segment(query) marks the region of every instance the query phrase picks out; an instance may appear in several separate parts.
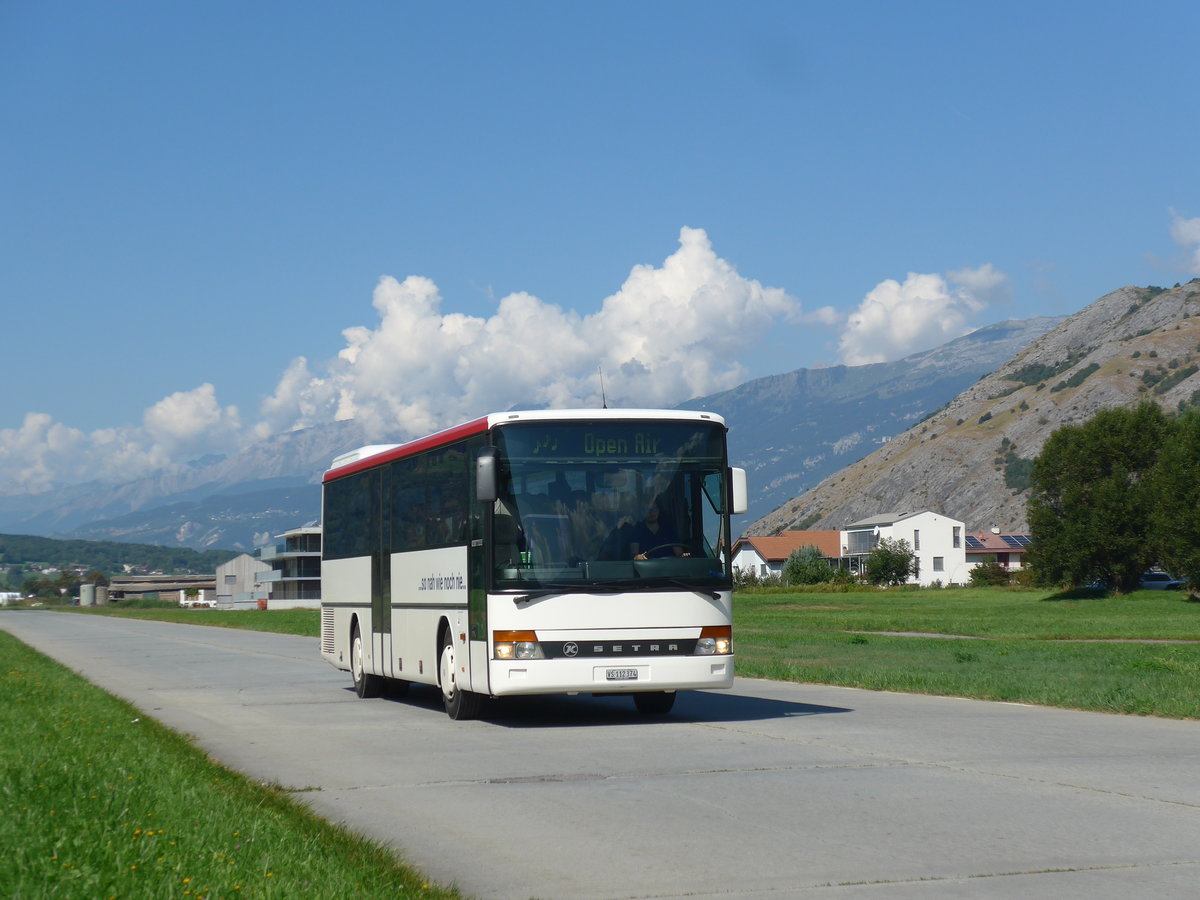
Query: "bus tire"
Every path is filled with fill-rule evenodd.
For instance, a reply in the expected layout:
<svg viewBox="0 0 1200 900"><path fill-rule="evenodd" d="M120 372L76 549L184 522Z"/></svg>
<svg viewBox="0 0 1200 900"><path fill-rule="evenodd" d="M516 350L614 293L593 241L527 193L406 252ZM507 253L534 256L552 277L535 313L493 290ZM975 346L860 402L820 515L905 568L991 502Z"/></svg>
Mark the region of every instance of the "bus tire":
<svg viewBox="0 0 1200 900"><path fill-rule="evenodd" d="M446 713L453 720L465 720L475 718L478 714L482 705L482 696L477 693L459 688L456 677L457 673L456 654L451 631L447 630L444 634L442 648L439 657L439 679Z"/></svg>
<svg viewBox="0 0 1200 900"><path fill-rule="evenodd" d="M633 694L634 702L638 712L647 715L664 715L670 712L673 707L676 697L676 692L659 691L657 692L639 692Z"/></svg>
<svg viewBox="0 0 1200 900"><path fill-rule="evenodd" d="M357 623L353 629L351 639L351 672L356 693L359 698L373 698L379 695L381 688L381 677L366 673L365 668L365 656L363 643Z"/></svg>

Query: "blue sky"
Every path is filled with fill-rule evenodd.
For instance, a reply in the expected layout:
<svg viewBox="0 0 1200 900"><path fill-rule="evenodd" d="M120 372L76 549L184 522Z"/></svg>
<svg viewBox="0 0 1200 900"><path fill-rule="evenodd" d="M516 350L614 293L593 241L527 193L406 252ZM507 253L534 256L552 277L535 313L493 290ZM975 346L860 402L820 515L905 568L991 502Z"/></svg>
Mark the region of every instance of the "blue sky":
<svg viewBox="0 0 1200 900"><path fill-rule="evenodd" d="M6 391L0 392L0 490L38 490L94 477L127 478L209 452L229 452L272 431L354 414L394 440L512 403L594 403L599 369L621 403L672 404L755 377L807 366L897 358L1000 319L1071 313L1124 284L1172 284L1200 275L1200 124L1194 55L1200 8L1195 2L1103 3L406 3L99 3L12 0L0 5L0 262Z"/></svg>

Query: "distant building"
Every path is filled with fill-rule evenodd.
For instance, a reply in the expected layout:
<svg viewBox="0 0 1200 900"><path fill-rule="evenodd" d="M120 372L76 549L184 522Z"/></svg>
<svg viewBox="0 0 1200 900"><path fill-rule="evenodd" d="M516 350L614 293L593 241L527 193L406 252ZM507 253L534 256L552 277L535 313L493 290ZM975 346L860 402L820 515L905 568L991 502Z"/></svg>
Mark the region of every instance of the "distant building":
<svg viewBox="0 0 1200 900"><path fill-rule="evenodd" d="M835 530L790 530L771 537L742 537L733 544L733 566L746 574L752 573L760 577L780 576L784 564L792 552L811 545L818 548L833 568L840 564L840 532Z"/></svg>
<svg viewBox="0 0 1200 900"><path fill-rule="evenodd" d="M261 585L261 578L264 574L273 571L271 565L253 556L243 553L216 568L217 607L224 609L251 608L257 607L259 599L267 599L266 589Z"/></svg>
<svg viewBox="0 0 1200 900"><path fill-rule="evenodd" d="M276 536L281 543L259 550L259 560L269 565L270 571L263 571L259 576L259 584L265 589L264 596L270 609L293 608L319 608L321 596L321 553L322 531L320 526L310 524L293 529Z"/></svg>
<svg viewBox="0 0 1200 900"><path fill-rule="evenodd" d="M216 604L216 577L209 575L122 575L112 577L108 587L108 598L111 603L137 598L177 601L181 606L204 605L211 606Z"/></svg>
<svg viewBox="0 0 1200 900"><path fill-rule="evenodd" d="M994 527L990 532L977 532L966 535L966 563L970 569L993 558L1001 566L1014 571L1023 568L1024 556L1031 543L1029 533L1005 533Z"/></svg>
<svg viewBox="0 0 1200 900"><path fill-rule="evenodd" d="M913 582L927 587L937 581L945 585L969 583L970 569L991 559L1011 570L1022 569L1024 556L1030 545L1030 535L1026 533L1001 533L998 528L967 534L963 523L927 509L921 512L879 514L851 524L840 531L785 531L773 537L742 537L733 544L733 566L744 574L753 573L759 577L779 576L790 553L809 545L817 546L831 567L842 567L857 575L862 574L866 559L883 539L904 540L915 555L920 573Z"/></svg>
<svg viewBox="0 0 1200 900"><path fill-rule="evenodd" d="M969 577L966 562L966 544L963 523L932 511L921 512L880 514L848 525L842 532L842 554L852 572L861 572L867 556L877 547L882 539L904 540L915 555L919 566L919 574L915 582L927 587L936 581L945 584L965 584Z"/></svg>

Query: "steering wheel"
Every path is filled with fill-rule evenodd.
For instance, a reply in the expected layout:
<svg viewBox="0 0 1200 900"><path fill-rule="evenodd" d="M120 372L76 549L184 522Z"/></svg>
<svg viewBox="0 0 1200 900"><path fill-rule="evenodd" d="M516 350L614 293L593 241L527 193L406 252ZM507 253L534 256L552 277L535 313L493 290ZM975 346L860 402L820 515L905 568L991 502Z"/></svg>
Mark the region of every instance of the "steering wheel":
<svg viewBox="0 0 1200 900"><path fill-rule="evenodd" d="M686 544L680 541L675 541L657 545L645 551L641 551L640 555L644 556L647 559L651 558L652 554L660 550L672 547L683 547L686 551Z"/></svg>

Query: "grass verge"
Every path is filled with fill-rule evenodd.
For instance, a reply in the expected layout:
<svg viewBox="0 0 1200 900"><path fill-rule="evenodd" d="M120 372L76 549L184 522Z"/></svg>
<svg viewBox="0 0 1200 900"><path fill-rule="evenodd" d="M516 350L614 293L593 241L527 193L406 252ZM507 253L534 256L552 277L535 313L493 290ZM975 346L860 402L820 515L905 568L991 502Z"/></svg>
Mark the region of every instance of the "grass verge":
<svg viewBox="0 0 1200 900"><path fill-rule="evenodd" d="M1167 643L1174 640L1200 642L1200 605L1175 592L1140 592L1123 596L1081 595L1071 596L993 589L834 594L739 593L735 607L735 642L738 675L1036 704L1109 712L1200 719L1200 696L1194 688L1200 675L1200 643Z"/></svg>
<svg viewBox="0 0 1200 900"><path fill-rule="evenodd" d="M59 611L67 611L83 615L103 615L156 620L188 624L195 624L309 636L319 636L320 624L320 611L316 609L248 610L185 609L172 604L161 607L147 607L139 608L113 605L100 607L51 607Z"/></svg>
<svg viewBox="0 0 1200 900"><path fill-rule="evenodd" d="M457 898L458 892L429 885L382 846L363 840L315 816L280 787L261 785L214 763L188 741L1 631L0 650L5 661L0 683L4 703L0 705L0 790L6 815L0 818L0 845L9 848L0 864L0 895L11 897L344 897Z"/></svg>

